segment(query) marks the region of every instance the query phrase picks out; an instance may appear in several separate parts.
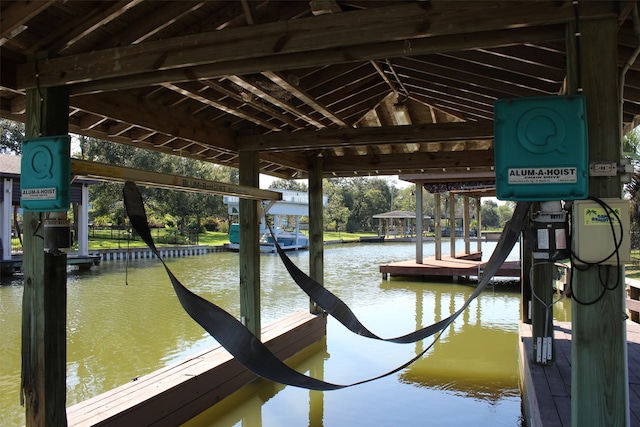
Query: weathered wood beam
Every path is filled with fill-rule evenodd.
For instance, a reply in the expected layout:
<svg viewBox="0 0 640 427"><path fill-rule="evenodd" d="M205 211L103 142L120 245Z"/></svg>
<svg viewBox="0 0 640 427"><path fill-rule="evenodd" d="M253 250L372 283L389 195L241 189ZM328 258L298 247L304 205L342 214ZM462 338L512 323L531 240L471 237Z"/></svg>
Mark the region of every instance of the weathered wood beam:
<svg viewBox="0 0 640 427"><path fill-rule="evenodd" d="M308 123L313 125L320 129L326 127L321 123L311 117L305 112L294 106L289 103L275 97L244 77L236 76L227 76L228 80L243 88L263 100L281 108L286 111L295 115Z"/></svg>
<svg viewBox="0 0 640 427"><path fill-rule="evenodd" d="M194 100L215 108L219 110L259 125L264 127L269 130L279 132L281 129L276 125L252 115L251 115L229 106L224 103L212 98L199 93L194 92L182 84L176 84L167 83L162 86L168 89L174 91Z"/></svg>
<svg viewBox="0 0 640 427"><path fill-rule="evenodd" d="M2 11L2 27L0 30L0 39L11 39L15 34L20 32L24 25L30 20L49 7L56 0L50 0L46 1L20 1L10 2Z"/></svg>
<svg viewBox="0 0 640 427"><path fill-rule="evenodd" d="M143 0L137 0L131 1L124 0L117 2L108 2L93 8L89 14L80 16L66 22L66 24L56 27L45 36L41 38L27 49L25 53L34 53L42 49L45 49L61 53L68 48L96 29L121 15L131 8L138 4Z"/></svg>
<svg viewBox="0 0 640 427"><path fill-rule="evenodd" d="M253 200L281 200L281 193L252 187L201 179L194 177L175 175L94 162L77 159L71 159L71 173L76 176L108 181L120 182L131 181L144 185L155 187L209 194L230 195Z"/></svg>
<svg viewBox="0 0 640 427"><path fill-rule="evenodd" d="M605 425L629 426L629 387L624 302L625 295L624 276L624 265L576 269L572 275L571 414L571 425L575 427ZM585 95L589 145L589 161L605 159L616 161L621 158L621 132L617 58L617 23L615 19L606 20L580 22L580 48L576 47L575 26L567 33L569 76L569 93L576 93L579 87ZM589 177L589 195L601 198L620 198L623 190L620 177ZM600 274L606 268L607 274Z"/></svg>
<svg viewBox="0 0 640 427"><path fill-rule="evenodd" d="M323 157L323 167L325 172L340 174L345 172L358 173L366 173L371 172L378 173L402 170L416 170L431 168L452 168L489 167L494 165L494 153L492 149L484 151L431 152L417 152L409 154L394 154L369 157L354 155L327 157Z"/></svg>
<svg viewBox="0 0 640 427"><path fill-rule="evenodd" d="M323 194L322 177L323 179L322 157L315 156L310 158L308 164L309 176L308 180L309 184L309 274L316 282L322 285L324 282L324 263L323 214L324 210L323 201ZM310 312L316 314L322 311L314 301L310 299Z"/></svg>
<svg viewBox="0 0 640 427"><path fill-rule="evenodd" d="M464 2L433 1L429 3L416 3L358 11L249 26L138 44L43 61L41 65L39 81L41 86L66 84L210 64L243 59L312 51L340 49L350 46L377 44L401 39L405 54L413 50L413 39L451 35L466 37L474 33L512 28L566 23L574 19L573 8L559 6L555 1L492 3L493 8L488 8L486 2ZM588 2L581 7L582 18L611 16L614 12L610 3ZM31 70L18 66L18 84L20 88L35 87L36 79ZM386 55L376 55L380 59Z"/></svg>
<svg viewBox="0 0 640 427"><path fill-rule="evenodd" d="M67 262L66 253L58 251L45 254L42 224L45 218L45 213L24 210L23 219L23 260L24 286L22 316L22 356L21 393L24 399L26 427L67 427L65 407L66 395L66 331L67 303L66 274ZM69 106L68 87L56 87L27 91L25 134L27 138L68 134L68 116Z"/></svg>
<svg viewBox="0 0 640 427"><path fill-rule="evenodd" d="M279 133L279 134L240 136L237 139L239 150L281 151L294 150L322 149L358 145L380 145L384 144L436 142L449 141L461 141L471 139L492 139L494 133L492 121L483 121L481 122L463 122L424 124L403 126L391 126L368 128L344 129L327 129L310 132Z"/></svg>
<svg viewBox="0 0 640 427"><path fill-rule="evenodd" d="M75 97L72 101L73 106L94 114L107 116L113 119L151 129L165 129L170 134L178 138L208 146L213 145L222 150L237 151L236 145L232 131L216 126L192 116L182 113L176 109L172 109L159 105L144 98L135 96L127 92L106 93L89 97Z"/></svg>
<svg viewBox="0 0 640 427"><path fill-rule="evenodd" d="M196 2L186 1L182 2L172 1L163 6L154 10L151 14L146 16L145 19L137 21L136 25L132 25L120 31L111 38L100 44L96 49L99 50L120 46L140 43L157 33L170 26L185 16L201 8L206 2Z"/></svg>
<svg viewBox="0 0 640 427"><path fill-rule="evenodd" d="M236 92L226 87L221 83L208 80L203 80L199 82L220 93L241 103L249 105L253 108L266 114L282 122L287 124L295 129L302 129L302 124L297 122L291 116L281 113L283 112L271 107L262 102L258 102L252 97L244 97Z"/></svg>
<svg viewBox="0 0 640 427"><path fill-rule="evenodd" d="M261 306L260 289L260 253L259 232L260 214L257 201L253 200L241 199L239 205L239 233L240 241L239 254L240 308L241 322L260 340L261 322L260 310ZM259 188L259 152L245 152L240 154L239 180L241 184L247 187Z"/></svg>
<svg viewBox="0 0 640 427"><path fill-rule="evenodd" d="M409 54L414 55L461 50L485 47L492 47L560 39L564 34L564 25L535 28L520 28L482 33L443 36L412 40L410 44L404 41L382 42L356 46L346 46L339 49L285 54L270 54L257 59L242 59L189 67L188 68L157 71L148 71L124 76L93 81L89 80L73 85L70 94L74 95L133 88L169 82L176 82L223 77L227 75L243 75L257 73L267 70L276 71L307 67L322 66L329 63L335 64L405 56Z"/></svg>
<svg viewBox="0 0 640 427"><path fill-rule="evenodd" d="M301 88L286 79L286 78L275 72L269 71L262 72L262 74L283 89L288 91L294 96L336 124L342 127L349 127L348 124L314 97Z"/></svg>

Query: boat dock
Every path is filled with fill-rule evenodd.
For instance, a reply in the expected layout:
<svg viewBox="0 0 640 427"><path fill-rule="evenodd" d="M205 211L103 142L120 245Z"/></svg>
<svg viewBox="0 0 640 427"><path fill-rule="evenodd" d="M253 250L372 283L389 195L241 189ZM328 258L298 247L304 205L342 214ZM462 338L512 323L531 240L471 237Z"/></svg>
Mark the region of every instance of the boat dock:
<svg viewBox="0 0 640 427"><path fill-rule="evenodd" d="M255 375L246 369L224 349L219 344L209 349L151 373L137 378L121 386L67 408L68 426L143 425L171 426L180 425L256 379ZM275 355L282 360L288 359L326 335L326 315L314 315L307 312L294 312L262 328L262 340Z"/></svg>
<svg viewBox="0 0 640 427"><path fill-rule="evenodd" d="M381 265L379 270L385 280L393 276L414 277L424 280L444 280L446 279L456 281L462 278L469 280L473 277L480 278L487 263L481 261L481 252L475 252L468 254L458 254L454 257L446 256L442 256L439 260L434 257L424 258L422 265L414 260L410 260ZM506 261L494 276L499 277L520 277L520 261Z"/></svg>
<svg viewBox="0 0 640 427"><path fill-rule="evenodd" d="M571 427L571 322L555 322L554 336L555 354L555 362L546 365L532 364L533 347L531 325L520 323L520 341L519 345L520 359L520 377L523 400L523 411L528 427ZM630 427L640 427L640 324L627 320L628 361L630 422Z"/></svg>
<svg viewBox="0 0 640 427"><path fill-rule="evenodd" d="M67 256L67 265L74 265L78 266L82 269L88 269L92 266L99 265L101 259L101 255L88 255L84 256L78 255L70 255ZM0 270L5 274L13 274L21 271L23 259L21 254L16 256L12 256L11 259L4 260L0 260Z"/></svg>

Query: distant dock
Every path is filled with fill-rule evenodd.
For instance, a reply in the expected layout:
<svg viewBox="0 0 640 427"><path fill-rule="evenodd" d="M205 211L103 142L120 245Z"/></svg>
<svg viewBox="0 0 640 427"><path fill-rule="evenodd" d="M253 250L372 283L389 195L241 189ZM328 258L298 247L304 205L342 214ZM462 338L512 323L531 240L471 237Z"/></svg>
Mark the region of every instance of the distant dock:
<svg viewBox="0 0 640 427"><path fill-rule="evenodd" d="M101 259L100 255L88 255L84 256L76 255L67 255L67 264L77 266L82 269L88 269L92 266L100 264ZM14 274L20 272L22 269L22 264L23 260L22 255L18 255L6 260L0 260L0 269L3 274Z"/></svg>
<svg viewBox="0 0 640 427"><path fill-rule="evenodd" d="M414 260L408 260L382 265L378 268L384 279L388 279L393 276L414 277L424 280L434 279L435 280L447 280L456 281L462 278L469 280L474 277L477 279L481 277L487 262L481 261L481 252L475 252L468 254L459 254L454 257L448 256L443 256L439 261L434 257L424 258L423 263L419 264ZM520 278L520 261L505 261L494 276L499 277L509 277Z"/></svg>

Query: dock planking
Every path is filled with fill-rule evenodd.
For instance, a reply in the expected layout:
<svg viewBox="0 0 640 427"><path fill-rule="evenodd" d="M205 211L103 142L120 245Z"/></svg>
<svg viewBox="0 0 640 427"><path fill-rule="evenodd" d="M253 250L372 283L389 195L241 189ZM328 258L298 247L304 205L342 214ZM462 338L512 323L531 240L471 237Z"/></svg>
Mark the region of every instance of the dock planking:
<svg viewBox="0 0 640 427"><path fill-rule="evenodd" d="M68 426L150 425L159 426L174 426L185 422L256 379L255 375L247 370L221 346L217 345L183 360L138 378L126 384L67 408ZM326 335L326 317L322 315L314 315L307 312L294 312L262 328L262 340L269 349L282 360L289 358Z"/></svg>
<svg viewBox="0 0 640 427"><path fill-rule="evenodd" d="M555 322L554 331L555 362L545 365L538 365L531 362L533 351L531 324L520 324L520 378L523 397L523 404L527 425L531 427L541 426L548 427L571 427L571 322ZM629 379L630 427L640 427L640 325L627 320L628 364Z"/></svg>
<svg viewBox="0 0 640 427"><path fill-rule="evenodd" d="M455 280L460 277L464 277L468 279L472 277L479 277L487 263L480 260L482 253L474 253L470 254L458 254L454 257L444 256L439 260L434 257L424 258L422 263L420 264L413 260L402 261L379 266L379 270L385 279L392 276L399 276L442 279L446 278ZM520 261L505 261L494 276L499 277L520 277Z"/></svg>

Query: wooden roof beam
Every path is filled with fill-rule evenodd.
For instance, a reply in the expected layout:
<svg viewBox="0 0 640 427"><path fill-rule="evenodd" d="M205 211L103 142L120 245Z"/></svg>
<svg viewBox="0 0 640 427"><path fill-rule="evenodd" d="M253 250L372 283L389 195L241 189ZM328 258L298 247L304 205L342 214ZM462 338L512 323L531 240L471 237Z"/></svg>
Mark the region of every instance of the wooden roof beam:
<svg viewBox="0 0 640 427"><path fill-rule="evenodd" d="M344 147L352 145L378 145L387 144L459 141L473 139L493 139L494 131L492 120L481 122L461 122L411 125L359 128L331 129L262 135L238 136L237 140L240 150L279 151L321 149Z"/></svg>
<svg viewBox="0 0 640 427"><path fill-rule="evenodd" d="M2 10L2 27L0 30L0 46L12 38L26 28L24 25L31 19L49 7L56 0L47 0L49 1L11 2L7 7Z"/></svg>
<svg viewBox="0 0 640 427"><path fill-rule="evenodd" d="M168 89L174 91L194 100L201 102L203 104L213 107L217 109L257 124L273 131L280 131L279 127L271 123L254 116L233 108L220 101L192 91L184 85L176 85L167 83L162 86Z"/></svg>
<svg viewBox="0 0 640 427"><path fill-rule="evenodd" d="M323 104L305 91L276 72L268 71L261 73L270 80L285 90L286 90L312 108L333 122L341 127L350 127L347 123L330 110Z"/></svg>
<svg viewBox="0 0 640 427"><path fill-rule="evenodd" d="M104 115L118 121L150 129L165 129L167 134L207 146L214 145L221 150L227 150L233 152L238 151L234 133L230 130L217 126L175 109L171 109L157 104L141 97L137 97L127 92L113 92L89 96L73 97L72 106L94 114Z"/></svg>
<svg viewBox="0 0 640 427"><path fill-rule="evenodd" d="M292 117L286 114L282 114L282 111L277 110L261 102L257 102L253 97L244 97L236 92L226 87L221 83L208 80L202 80L200 83L222 94L239 102L249 105L253 108L266 114L296 129L302 129L301 124L292 119Z"/></svg>
<svg viewBox="0 0 640 427"><path fill-rule="evenodd" d="M141 185L146 185L155 187L209 194L218 194L238 196L242 198L258 200L282 200L282 194L278 192L251 187L184 176L161 173L101 163L92 162L76 159L71 159L71 174L94 179L120 182L129 181L134 181Z"/></svg>
<svg viewBox="0 0 640 427"><path fill-rule="evenodd" d="M77 95L122 89L127 89L169 82L180 82L203 79L213 79L231 75L242 75L258 73L266 70L277 71L298 68L322 66L326 64L343 64L376 59L402 57L407 55L407 41L392 41L344 47L340 49L284 54L272 54L261 57L259 61L252 59L242 59L225 61L214 64L191 66L184 69L176 69L156 71L145 70L118 77L106 77L101 80L101 73L97 73L95 82L88 74L82 82L72 84L70 95ZM451 35L411 40L409 53L415 55L462 50L483 47L492 47L546 40L562 40L565 36L564 26L558 25L535 28L520 28L472 34ZM23 89L35 84L35 79L16 73L16 77L21 79L15 87ZM70 80L60 76L51 75L48 83L52 85L71 84ZM28 67L21 66L19 70L30 71Z"/></svg>
<svg viewBox="0 0 640 427"><path fill-rule="evenodd" d="M395 154L374 156L365 160L362 156L354 155L327 157L323 158L323 170L327 173L334 172L339 175L347 172L352 173L364 174L377 171L383 171L387 172L397 170L416 170L434 168L453 168L492 167L494 163L494 153L491 149L482 151L464 151L442 152L419 152L403 154Z"/></svg>
<svg viewBox="0 0 640 427"><path fill-rule="evenodd" d="M234 83L252 93L262 99L286 111L291 113L318 128L321 129L326 126L311 117L305 112L287 102L281 100L268 93L251 82L244 77L236 76L228 76L227 78Z"/></svg>
<svg viewBox="0 0 640 427"><path fill-rule="evenodd" d="M447 35L473 39L472 45L478 44L471 33L553 24L563 24L574 19L573 8L560 6L555 1L533 2L507 2L489 11L485 2L466 2L463 7L457 2L433 1L428 3L415 3L263 24L149 42L41 61L39 82L41 86L53 86L203 65L265 56L337 49L339 56L344 57L347 46L376 45L393 40L401 40L405 54L413 50L413 39L429 38ZM582 18L615 16L611 3L587 2L580 7ZM18 66L18 86L22 89L36 87L36 81L32 65ZM272 69L261 62L261 70ZM385 58L384 53L379 53L374 58Z"/></svg>

